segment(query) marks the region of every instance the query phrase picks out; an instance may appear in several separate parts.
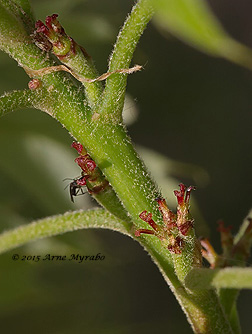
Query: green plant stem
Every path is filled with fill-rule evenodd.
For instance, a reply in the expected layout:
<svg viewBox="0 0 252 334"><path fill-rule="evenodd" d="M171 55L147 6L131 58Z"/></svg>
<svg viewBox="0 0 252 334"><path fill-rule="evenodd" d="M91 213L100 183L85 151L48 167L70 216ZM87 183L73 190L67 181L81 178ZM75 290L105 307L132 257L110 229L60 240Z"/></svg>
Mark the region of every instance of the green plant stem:
<svg viewBox="0 0 252 334"><path fill-rule="evenodd" d="M221 304L222 305L229 320L232 328L235 334L240 334L241 330L239 318L236 304L239 293L239 289L219 289L218 294Z"/></svg>
<svg viewBox="0 0 252 334"><path fill-rule="evenodd" d="M118 36L114 49L110 59L109 72L119 69L129 67L137 44L147 24L151 19L154 13L153 9L148 0L139 0L128 17L121 31ZM112 121L117 123L122 121L122 111L124 103L126 83L127 83L127 74L113 74L106 80L106 84L103 95L101 104L98 110L98 112L110 117Z"/></svg>
<svg viewBox="0 0 252 334"><path fill-rule="evenodd" d="M10 93L7 93L0 97L0 117L6 114L15 110L26 108L33 108L34 104L35 96L37 96L37 99L40 100L41 95L36 93L29 90L24 90L22 91L14 91ZM130 217L128 216L127 212L122 205L115 192L111 186L105 188L105 190L93 195L96 200L110 212L119 218L130 223L131 221Z"/></svg>
<svg viewBox="0 0 252 334"><path fill-rule="evenodd" d="M130 142L122 126L108 124L101 122L92 123L83 128L83 120L75 117L80 114L71 108L67 109L67 104L63 103L62 107L53 111L53 115L67 128L68 128L76 139L84 144L103 172L112 185L127 211L129 212L136 228L147 228L146 224L140 220L139 213L145 210L152 212L155 220L161 222L161 218L155 200L157 192L142 162L138 157ZM155 236L143 236L141 241L153 256L167 280L186 313L196 333L208 333L211 329L215 334L232 333L231 329L223 313L215 293L210 291L194 295L187 293L175 275L173 263L171 255L168 251L164 249L160 241ZM65 117L66 113L71 116L73 117Z"/></svg>
<svg viewBox="0 0 252 334"><path fill-rule="evenodd" d="M115 217L103 209L98 209L94 210L69 212L68 212L63 215L54 216L42 219L37 221L5 232L0 235L0 253L3 253L14 248L21 246L29 242L47 237L61 234L79 229L96 228L111 229L130 236L128 229L129 229L128 224Z"/></svg>
<svg viewBox="0 0 252 334"><path fill-rule="evenodd" d="M84 55L80 47L76 44L76 54L72 57L66 57L60 61L72 69L71 70L81 77L85 80L86 78L90 79L94 79L99 76L99 75L93 63L91 58L87 59ZM94 107L98 103L101 96L103 90L102 83L98 81L91 83L85 82L87 81L82 81L82 83L86 89L86 93L88 101L90 106Z"/></svg>
<svg viewBox="0 0 252 334"><path fill-rule="evenodd" d="M32 92L29 90L22 90L24 91L18 90L20 91L13 91L9 93L3 94L5 95L0 96L0 117L8 113L19 109L28 108L33 108L32 99Z"/></svg>
<svg viewBox="0 0 252 334"><path fill-rule="evenodd" d="M25 28L29 34L33 31L35 22L33 14L30 3L28 0L1 0L1 4L6 8L19 19L24 23Z"/></svg>
<svg viewBox="0 0 252 334"><path fill-rule="evenodd" d="M154 186L147 174L141 161L136 154L124 130L121 126L107 126L95 129L87 127L83 127L83 121L80 106L77 102L75 110L67 102L70 97L63 94L59 97L63 105L50 112L67 127L74 130L73 134L79 141L84 143L88 147L93 156L97 156L98 163L118 193L126 208L131 214L135 223L138 228L146 228L146 224L140 220L138 216L140 212L147 208L148 211L153 212L156 220L160 217L155 202L156 192ZM139 240L152 256L187 314L189 321L193 326L196 333L208 333L209 327L214 329L216 333L231 333L220 308L216 319L216 310L218 310L218 303L216 307L217 296L210 292L198 295L188 294L181 283L176 276L171 255L162 245L158 238L151 236L142 236ZM54 93L42 89L38 92L33 92L33 104L42 107L51 106L55 100ZM64 117L66 113L71 117ZM55 92L58 96L59 91ZM123 152L119 155L118 156L118 152ZM200 315L200 319L196 315ZM129 229L130 225L126 227Z"/></svg>

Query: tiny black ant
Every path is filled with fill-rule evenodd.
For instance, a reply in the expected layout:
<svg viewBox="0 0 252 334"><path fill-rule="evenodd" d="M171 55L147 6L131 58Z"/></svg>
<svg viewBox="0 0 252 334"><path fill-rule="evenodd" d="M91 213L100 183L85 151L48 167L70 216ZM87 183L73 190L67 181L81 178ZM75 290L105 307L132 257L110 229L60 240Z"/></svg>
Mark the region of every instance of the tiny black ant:
<svg viewBox="0 0 252 334"><path fill-rule="evenodd" d="M87 193L83 190L83 188L86 184L86 176L82 175L81 177L75 179L69 184L70 194L71 201L74 202L74 197Z"/></svg>

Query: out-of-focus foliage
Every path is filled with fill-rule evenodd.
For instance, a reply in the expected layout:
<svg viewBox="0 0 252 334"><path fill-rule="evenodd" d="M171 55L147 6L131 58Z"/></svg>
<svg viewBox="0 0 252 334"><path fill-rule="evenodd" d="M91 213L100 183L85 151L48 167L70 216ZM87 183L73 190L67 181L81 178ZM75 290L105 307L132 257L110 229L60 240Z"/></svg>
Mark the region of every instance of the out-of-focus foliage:
<svg viewBox="0 0 252 334"><path fill-rule="evenodd" d="M156 10L156 22L169 32L180 38L187 43L191 44L201 50L215 56L220 56L232 61L236 62L241 65L246 66L251 69L252 67L252 51L230 37L225 31L212 12L210 8L205 0L150 0Z"/></svg>

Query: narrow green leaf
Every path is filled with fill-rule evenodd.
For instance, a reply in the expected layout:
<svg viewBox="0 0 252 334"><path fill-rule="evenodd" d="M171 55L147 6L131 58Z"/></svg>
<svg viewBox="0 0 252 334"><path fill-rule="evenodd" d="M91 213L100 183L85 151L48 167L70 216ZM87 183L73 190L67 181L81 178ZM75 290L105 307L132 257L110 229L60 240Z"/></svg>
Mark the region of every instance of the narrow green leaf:
<svg viewBox="0 0 252 334"><path fill-rule="evenodd" d="M252 219L252 209L251 209L248 214L245 218L237 234L234 238L234 244L237 245L242 238L243 238L246 231L249 225L249 219Z"/></svg>
<svg viewBox="0 0 252 334"><path fill-rule="evenodd" d="M214 56L220 56L246 67L252 69L252 55L251 50L231 38L225 31L207 4L206 0L150 0L156 11L156 22L173 34L179 38L199 49Z"/></svg>
<svg viewBox="0 0 252 334"><path fill-rule="evenodd" d="M196 268L192 270L187 276L185 280L186 285L189 289L193 290L197 290L217 288L246 289L252 289L252 268L229 267L224 269L216 269Z"/></svg>
<svg viewBox="0 0 252 334"><path fill-rule="evenodd" d="M53 236L80 229L93 228L101 228L114 230L130 236L129 231L130 225L117 218L106 211L102 209L95 209L97 210L82 211L68 212L62 215L52 216L14 229L3 233L0 236L0 254L31 241L37 240L46 237Z"/></svg>

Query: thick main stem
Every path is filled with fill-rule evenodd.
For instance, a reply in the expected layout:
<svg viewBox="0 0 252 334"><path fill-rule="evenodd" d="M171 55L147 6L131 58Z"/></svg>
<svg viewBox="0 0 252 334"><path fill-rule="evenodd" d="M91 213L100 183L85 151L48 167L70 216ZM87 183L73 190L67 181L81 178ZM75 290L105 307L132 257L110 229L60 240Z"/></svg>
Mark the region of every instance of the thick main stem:
<svg viewBox="0 0 252 334"><path fill-rule="evenodd" d="M123 127L119 125L108 124L103 122L102 118L87 123L83 122L82 118L75 116L80 115L81 110L68 108L68 104L63 102L66 96L62 96L62 107L55 109L53 114L65 127L69 129L74 137L79 141L84 144L107 178L115 190L126 209L130 214L137 229L146 227L139 217L139 213L145 210L153 213L153 217L158 222L162 221L159 213L155 199L158 193L143 164L134 149ZM158 239L154 236L146 236L142 238L142 242L153 257L187 315L189 321L194 329L195 333L202 333L231 334L232 330L226 318L217 296L214 291L207 291L192 293L186 290L178 279L175 274L174 267L170 253L163 247ZM70 117L65 117L65 115L73 115Z"/></svg>

